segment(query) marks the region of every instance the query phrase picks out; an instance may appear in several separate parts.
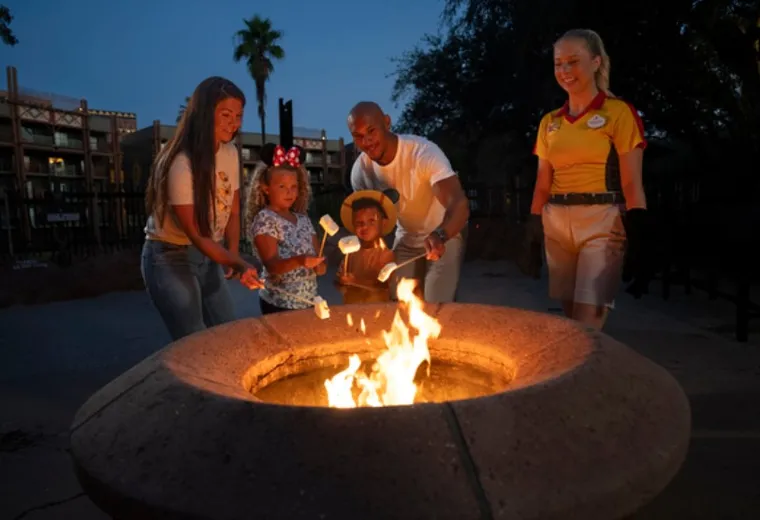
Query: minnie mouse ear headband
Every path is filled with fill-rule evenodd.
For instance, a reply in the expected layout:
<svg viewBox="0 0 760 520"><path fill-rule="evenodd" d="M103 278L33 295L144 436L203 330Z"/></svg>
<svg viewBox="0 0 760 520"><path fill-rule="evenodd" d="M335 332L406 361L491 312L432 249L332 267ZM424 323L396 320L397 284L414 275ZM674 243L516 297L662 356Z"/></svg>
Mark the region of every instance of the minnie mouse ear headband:
<svg viewBox="0 0 760 520"><path fill-rule="evenodd" d="M292 167L297 168L301 166L305 163L306 155L305 151L300 146L294 146L287 150L283 146L267 143L262 148L260 152L260 158L268 167L279 166L286 164Z"/></svg>

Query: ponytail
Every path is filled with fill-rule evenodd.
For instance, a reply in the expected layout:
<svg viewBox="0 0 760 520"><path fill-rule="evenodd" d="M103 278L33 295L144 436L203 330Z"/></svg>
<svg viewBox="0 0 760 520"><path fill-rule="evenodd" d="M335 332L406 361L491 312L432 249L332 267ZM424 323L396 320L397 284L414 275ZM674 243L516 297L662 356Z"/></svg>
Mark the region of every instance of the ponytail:
<svg viewBox="0 0 760 520"><path fill-rule="evenodd" d="M586 45L592 57L600 57L600 65L595 74L596 87L610 97L615 97L610 90L610 66L611 68L610 58L605 49L603 41L598 33L589 29L571 29L561 36L559 40L570 39L578 39L583 41Z"/></svg>

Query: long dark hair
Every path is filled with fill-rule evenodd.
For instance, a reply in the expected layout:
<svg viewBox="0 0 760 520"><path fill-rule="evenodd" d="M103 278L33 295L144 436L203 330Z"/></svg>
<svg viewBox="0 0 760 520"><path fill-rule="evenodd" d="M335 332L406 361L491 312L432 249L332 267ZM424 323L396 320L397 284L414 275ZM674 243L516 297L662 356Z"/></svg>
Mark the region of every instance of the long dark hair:
<svg viewBox="0 0 760 520"><path fill-rule="evenodd" d="M173 136L156 156L148 183L146 195L146 211L157 220L156 225L161 226L163 222L168 203L168 193L167 186L169 169L178 154L184 152L189 159L192 175L193 194L195 218L200 235L207 237L211 235L211 215L216 218L214 201L215 179L215 160L214 125L215 109L219 102L229 98L239 99L245 107L245 95L233 82L221 77L210 77L201 82L195 89L179 122Z"/></svg>

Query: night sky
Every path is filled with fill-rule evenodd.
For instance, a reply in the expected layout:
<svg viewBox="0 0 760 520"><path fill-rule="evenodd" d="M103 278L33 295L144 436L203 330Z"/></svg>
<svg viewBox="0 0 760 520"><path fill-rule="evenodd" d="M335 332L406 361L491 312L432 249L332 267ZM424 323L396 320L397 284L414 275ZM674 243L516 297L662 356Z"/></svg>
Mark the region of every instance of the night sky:
<svg viewBox="0 0 760 520"><path fill-rule="evenodd" d="M243 63L235 64L232 58L235 32L243 27L243 19L257 14L271 19L274 27L285 32L281 44L287 53L284 61L275 64L275 71L267 87L267 130L278 130L277 98L294 99L294 126L326 130L329 138L349 137L345 124L346 112L359 100L375 100L395 119L403 107L394 107L390 100L395 65L390 61L417 45L425 33L437 33L444 0L385 0L374 2L327 0L312 3L305 0L135 0L120 2L88 0L0 0L14 15L11 27L20 43L14 47L0 46L0 61L3 71L1 85L5 84L5 66L16 66L20 87L77 98L86 98L91 108L137 113L139 129L159 118L164 124L174 124L179 106L201 80L210 75L224 75L238 84L249 98L244 124L245 131L261 131L256 112L254 85Z"/></svg>

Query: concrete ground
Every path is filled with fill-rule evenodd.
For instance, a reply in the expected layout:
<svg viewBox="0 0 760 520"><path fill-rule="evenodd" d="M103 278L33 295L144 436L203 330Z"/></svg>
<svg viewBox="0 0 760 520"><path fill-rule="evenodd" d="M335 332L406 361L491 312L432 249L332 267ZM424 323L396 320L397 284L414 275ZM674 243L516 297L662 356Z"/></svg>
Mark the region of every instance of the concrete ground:
<svg viewBox="0 0 760 520"><path fill-rule="evenodd" d="M83 494L73 474L67 450L68 429L74 412L93 392L168 342L168 336L144 292L114 293L97 298L28 307L13 307L0 311L0 519L107 519ZM693 434L690 452L682 471L664 492L635 516L639 519L735 519L756 518L760 503L757 469L760 465L760 333L756 331L748 344L731 341L732 306L723 302L710 302L699 292L685 298L676 288L672 300L664 303L656 292L640 302L622 295L605 331L668 369L682 384L690 398L693 416ZM555 305L546 298L545 282L524 279L504 262L475 262L464 264L459 300L513 306L553 312ZM235 282L230 282L240 318L258 314L258 297ZM340 300L328 277L322 279L321 295L334 305Z"/></svg>

